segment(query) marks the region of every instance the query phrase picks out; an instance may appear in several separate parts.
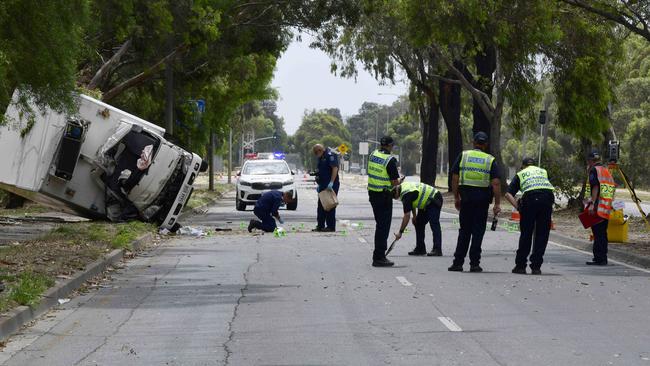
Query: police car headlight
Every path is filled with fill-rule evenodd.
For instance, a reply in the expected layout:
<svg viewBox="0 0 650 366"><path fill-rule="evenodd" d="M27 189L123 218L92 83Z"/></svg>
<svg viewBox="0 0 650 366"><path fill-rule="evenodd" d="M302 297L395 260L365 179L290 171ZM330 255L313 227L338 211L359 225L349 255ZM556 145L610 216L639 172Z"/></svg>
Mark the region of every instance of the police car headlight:
<svg viewBox="0 0 650 366"><path fill-rule="evenodd" d="M250 182L240 180L239 183L240 185L245 186L252 186L252 183Z"/></svg>

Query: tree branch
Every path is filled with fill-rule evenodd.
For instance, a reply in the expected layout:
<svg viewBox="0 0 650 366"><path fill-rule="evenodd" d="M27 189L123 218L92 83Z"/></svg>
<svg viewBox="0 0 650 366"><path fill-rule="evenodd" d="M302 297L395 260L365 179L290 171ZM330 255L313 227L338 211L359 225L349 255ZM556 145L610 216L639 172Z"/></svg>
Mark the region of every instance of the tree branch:
<svg viewBox="0 0 650 366"><path fill-rule="evenodd" d="M120 60L122 56L126 53L131 44L131 40L129 39L121 45L117 52L106 62L103 64L87 85L87 89L95 89L110 72Z"/></svg>
<svg viewBox="0 0 650 366"><path fill-rule="evenodd" d="M575 7L577 7L619 24L630 30L630 31L643 37L650 41L650 30L648 30L648 20L641 17L637 19L643 28L641 28L626 19L626 15L620 11L614 10L616 12L609 12L585 3L581 0L558 0Z"/></svg>
<svg viewBox="0 0 650 366"><path fill-rule="evenodd" d="M167 62L172 60L180 54L186 52L189 48L187 44L182 44L174 49L173 51L150 67L144 71L114 87L103 95L102 101L107 102L111 100L128 89L142 84L150 79L161 70L163 70Z"/></svg>
<svg viewBox="0 0 650 366"><path fill-rule="evenodd" d="M489 96L474 86L465 76L461 71L456 68L451 60L444 55L442 53L435 45L430 45L431 49L435 54L449 69L458 79L460 85L470 92L479 105L480 108L488 119L493 120L495 109Z"/></svg>

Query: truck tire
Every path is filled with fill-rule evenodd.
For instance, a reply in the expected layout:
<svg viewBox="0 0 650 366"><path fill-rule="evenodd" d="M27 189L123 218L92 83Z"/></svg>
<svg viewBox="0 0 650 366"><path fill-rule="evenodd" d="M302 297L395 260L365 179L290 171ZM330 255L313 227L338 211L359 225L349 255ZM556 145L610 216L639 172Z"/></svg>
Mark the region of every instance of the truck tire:
<svg viewBox="0 0 650 366"><path fill-rule="evenodd" d="M239 199L236 199L236 210L239 211L245 211L247 205Z"/></svg>

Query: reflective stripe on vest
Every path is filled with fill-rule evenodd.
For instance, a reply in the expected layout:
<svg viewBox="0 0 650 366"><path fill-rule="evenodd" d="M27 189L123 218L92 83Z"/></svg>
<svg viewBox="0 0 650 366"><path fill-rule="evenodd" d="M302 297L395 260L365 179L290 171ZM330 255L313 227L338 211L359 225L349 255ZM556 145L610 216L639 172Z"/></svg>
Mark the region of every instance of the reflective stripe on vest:
<svg viewBox="0 0 650 366"><path fill-rule="evenodd" d="M597 215L605 219L609 219L611 212L613 208L613 202L615 194L616 185L611 174L607 168L603 166L596 166L596 170L598 175L598 179L600 184L599 196L597 212Z"/></svg>
<svg viewBox="0 0 650 366"><path fill-rule="evenodd" d="M400 185L401 188L400 193L400 200L407 194L414 191L418 191L418 195L417 199L412 202L413 209L425 209L431 199L439 191L432 186L422 183L417 183L405 182Z"/></svg>
<svg viewBox="0 0 650 366"><path fill-rule="evenodd" d="M609 219L613 206L613 202L615 194L616 185L611 174L607 168L603 166L598 165L593 167L596 169L599 185L599 192L597 212L597 216L598 216L604 219ZM587 185L586 193L589 198L591 195L591 185L588 180Z"/></svg>
<svg viewBox="0 0 650 366"><path fill-rule="evenodd" d="M521 192L525 194L527 192L535 190L555 190L548 178L547 170L534 166L530 166L517 173L520 181L520 188Z"/></svg>
<svg viewBox="0 0 650 366"><path fill-rule="evenodd" d="M379 150L375 150L369 157L368 164L368 190L373 191L380 192L392 189L392 185L386 168L392 156L381 152Z"/></svg>
<svg viewBox="0 0 650 366"><path fill-rule="evenodd" d="M485 188L490 186L490 172L495 158L491 155L478 150L463 151L459 166L460 184L462 186L484 187Z"/></svg>

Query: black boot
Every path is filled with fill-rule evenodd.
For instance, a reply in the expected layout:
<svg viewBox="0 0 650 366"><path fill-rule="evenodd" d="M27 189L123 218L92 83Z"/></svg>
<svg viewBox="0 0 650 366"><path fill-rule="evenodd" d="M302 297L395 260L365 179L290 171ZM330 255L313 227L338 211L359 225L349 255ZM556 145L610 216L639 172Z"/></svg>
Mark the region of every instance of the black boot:
<svg viewBox="0 0 650 366"><path fill-rule="evenodd" d="M261 222L256 220L250 220L248 227L248 232L251 233L253 229L258 229L260 228L259 224L261 224Z"/></svg>

